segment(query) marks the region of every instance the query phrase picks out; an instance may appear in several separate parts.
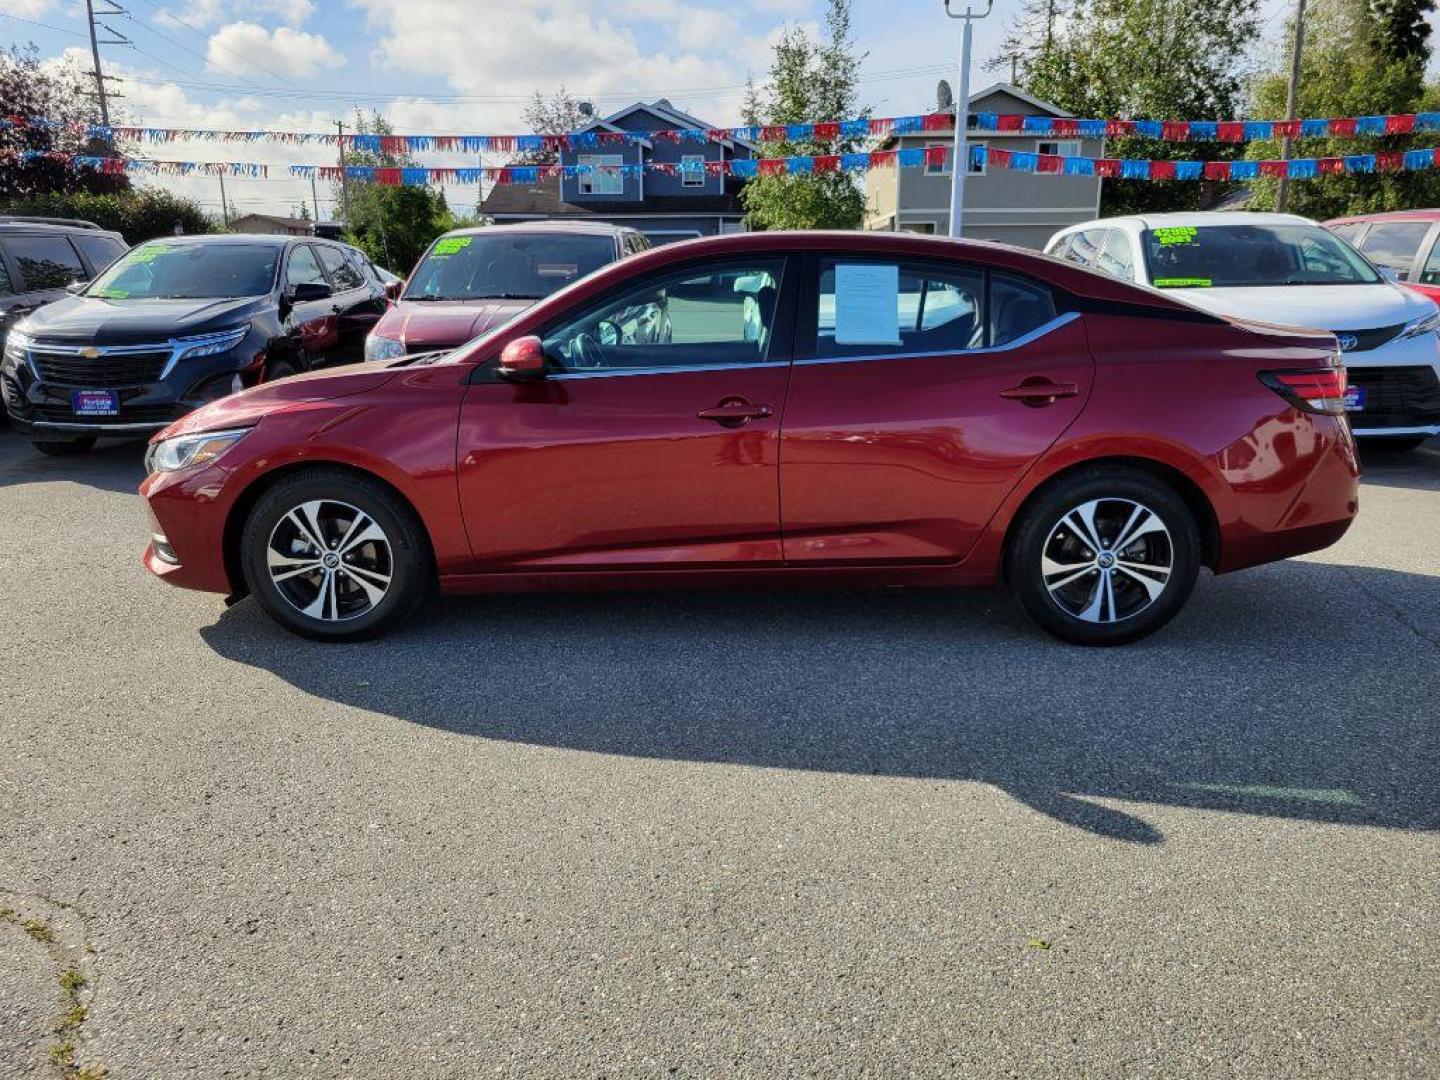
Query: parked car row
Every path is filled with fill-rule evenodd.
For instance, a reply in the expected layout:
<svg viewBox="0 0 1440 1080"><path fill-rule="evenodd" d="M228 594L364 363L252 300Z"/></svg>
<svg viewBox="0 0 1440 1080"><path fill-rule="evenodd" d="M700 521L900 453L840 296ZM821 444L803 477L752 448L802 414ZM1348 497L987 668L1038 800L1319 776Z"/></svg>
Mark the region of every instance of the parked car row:
<svg viewBox="0 0 1440 1080"><path fill-rule="evenodd" d="M1393 449L1412 449L1440 431L1440 307L1417 291L1396 284L1344 240L1380 237L1367 251L1403 280L1414 281L1417 270L1440 256L1421 244L1433 245L1440 225L1407 217L1398 223L1351 220L1334 224L1331 231L1291 214L1228 213L1152 214L1098 220L1059 231L1047 245L1046 253L1127 281L1162 289L1197 307L1228 318L1322 329L1333 332L1346 361L1348 381L1345 404L1355 435ZM1397 226L1416 232L1408 264L1398 258Z"/></svg>

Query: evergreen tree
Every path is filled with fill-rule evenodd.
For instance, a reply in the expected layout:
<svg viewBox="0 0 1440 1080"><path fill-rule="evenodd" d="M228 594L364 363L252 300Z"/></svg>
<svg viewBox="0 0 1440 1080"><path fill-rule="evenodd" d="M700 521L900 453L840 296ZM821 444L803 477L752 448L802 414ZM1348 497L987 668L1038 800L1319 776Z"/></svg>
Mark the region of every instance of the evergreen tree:
<svg viewBox="0 0 1440 1080"><path fill-rule="evenodd" d="M558 135L571 133L591 122L593 118L582 113L580 103L562 86L548 96L536 91L523 113L527 133L546 135ZM561 155L554 148L515 154L512 164L523 165L557 164Z"/></svg>
<svg viewBox="0 0 1440 1080"><path fill-rule="evenodd" d="M815 43L801 27L788 28L777 43L768 86L761 92L750 81L742 110L748 124L758 126L846 120L870 113L858 105L858 71L865 54L857 54L851 34L850 0L830 0L824 40ZM750 226L759 229L859 228L863 221L865 199L854 175L840 172L805 175L760 176L748 181L742 195ZM833 140L774 141L762 143L762 157L774 157L844 154L860 150L862 140L840 138Z"/></svg>

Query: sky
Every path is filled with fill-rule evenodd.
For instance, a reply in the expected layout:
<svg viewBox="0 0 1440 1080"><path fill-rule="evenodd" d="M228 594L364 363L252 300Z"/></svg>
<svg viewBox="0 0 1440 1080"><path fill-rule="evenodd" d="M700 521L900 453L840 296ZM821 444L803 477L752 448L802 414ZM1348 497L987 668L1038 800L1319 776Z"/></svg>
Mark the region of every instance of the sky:
<svg viewBox="0 0 1440 1080"><path fill-rule="evenodd" d="M355 109L379 110L399 133L495 134L523 132L522 109L534 91L549 93L562 85L603 115L639 100L665 99L715 126L736 124L747 74L763 80L775 42L786 26L800 24L818 35L824 0L121 0L96 0L96 11L122 9L98 20L132 44L101 46L105 73L121 77L111 116L115 123L196 128L332 131L335 120L353 121ZM860 97L878 116L928 112L940 77L958 83L959 23L945 18L942 0L854 0L855 37L864 56ZM333 164L333 148L216 141L140 147L137 154L165 159L262 162L272 165L270 179L225 179L227 196L239 212L287 213L310 198L310 184L285 175L288 164ZM47 59L73 54L90 68L84 0L0 0L0 45L34 43ZM994 55L1022 0L996 0L993 14L976 24L972 90L1003 77L980 69L980 62ZM218 214L220 186L213 177L149 177L135 181L187 194ZM1282 31L1287 0L1264 0L1261 16L1272 39ZM445 192L453 208L473 212L478 189L454 186ZM438 153L418 156L419 165L475 165L474 156ZM319 184L320 218L333 216L328 185Z"/></svg>

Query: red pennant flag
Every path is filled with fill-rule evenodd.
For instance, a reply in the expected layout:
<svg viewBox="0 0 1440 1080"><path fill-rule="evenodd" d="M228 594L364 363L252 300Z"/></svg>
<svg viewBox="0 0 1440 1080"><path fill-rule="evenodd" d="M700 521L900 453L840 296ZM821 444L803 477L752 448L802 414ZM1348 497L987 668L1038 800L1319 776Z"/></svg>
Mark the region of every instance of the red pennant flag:
<svg viewBox="0 0 1440 1080"><path fill-rule="evenodd" d="M1208 180L1224 180L1229 179L1231 172L1229 161L1206 161L1203 170L1203 177Z"/></svg>
<svg viewBox="0 0 1440 1080"><path fill-rule="evenodd" d="M1301 133L1301 121L1296 119L1276 121L1271 125L1274 138L1287 138L1294 139L1299 137Z"/></svg>
<svg viewBox="0 0 1440 1080"><path fill-rule="evenodd" d="M1019 115L1000 115L997 119L997 130L1003 132L1008 132L1021 131L1023 128L1024 117Z"/></svg>
<svg viewBox="0 0 1440 1080"><path fill-rule="evenodd" d="M1036 171L1040 173L1059 173L1063 171L1064 165L1064 159L1061 155L1041 154L1037 158L1037 164Z"/></svg>
<svg viewBox="0 0 1440 1080"><path fill-rule="evenodd" d="M1413 132L1416 118L1414 114L1399 114L1386 117L1385 129L1387 134L1404 133L1409 133Z"/></svg>
<svg viewBox="0 0 1440 1080"><path fill-rule="evenodd" d="M1122 162L1118 159L1108 159L1102 158L1096 160L1096 174L1103 178L1120 177L1122 170Z"/></svg>
<svg viewBox="0 0 1440 1080"><path fill-rule="evenodd" d="M815 139L821 141L833 141L839 138L840 132L840 126L838 122L821 122L813 125Z"/></svg>
<svg viewBox="0 0 1440 1080"><path fill-rule="evenodd" d="M786 140L788 133L786 125L769 125L762 128L761 135L762 141L769 142L781 142Z"/></svg>
<svg viewBox="0 0 1440 1080"><path fill-rule="evenodd" d="M814 164L813 171L816 173L831 173L839 171L840 159L840 155L823 155L814 157Z"/></svg>
<svg viewBox="0 0 1440 1080"><path fill-rule="evenodd" d="M1175 178L1176 171L1175 162L1170 160L1161 160L1157 159L1150 162L1149 170L1150 180L1170 180Z"/></svg>
<svg viewBox="0 0 1440 1080"><path fill-rule="evenodd" d="M1112 138L1128 137L1134 134L1134 122L1125 120L1107 120L1106 125L1106 136Z"/></svg>
<svg viewBox="0 0 1440 1080"><path fill-rule="evenodd" d="M884 168L893 167L896 162L896 151L891 150L889 151L875 151L870 153L869 158L869 164L871 168Z"/></svg>
<svg viewBox="0 0 1440 1080"><path fill-rule="evenodd" d="M944 168L951 148L944 145L926 146L924 153L925 165L929 168Z"/></svg>
<svg viewBox="0 0 1440 1080"><path fill-rule="evenodd" d="M728 175L730 171L728 160L705 161L705 170L707 175L714 176Z"/></svg>
<svg viewBox="0 0 1440 1080"><path fill-rule="evenodd" d="M1188 141L1190 134L1190 127L1187 121L1163 121L1162 126L1162 138L1168 141Z"/></svg>
<svg viewBox="0 0 1440 1080"><path fill-rule="evenodd" d="M678 169L676 164L672 163L651 163L650 169L660 174L673 177L678 175Z"/></svg>
<svg viewBox="0 0 1440 1080"><path fill-rule="evenodd" d="M381 148L383 152L389 155L398 155L406 153L408 149L408 145L406 139L402 136L395 136L385 136L381 138Z"/></svg>
<svg viewBox="0 0 1440 1080"><path fill-rule="evenodd" d="M1009 150L1003 149L992 148L986 147L986 160L988 164L993 164L1001 168L1008 168L1012 164L1013 152Z"/></svg>
<svg viewBox="0 0 1440 1080"><path fill-rule="evenodd" d="M560 178L562 175L562 166L554 164L540 166L537 173L537 178L547 180Z"/></svg>
<svg viewBox="0 0 1440 1080"><path fill-rule="evenodd" d="M758 173L763 176L785 175L788 169L787 161L783 158L769 158L759 160Z"/></svg>
<svg viewBox="0 0 1440 1080"><path fill-rule="evenodd" d="M626 136L625 132L601 131L596 134L598 134L598 141L602 144L616 144L626 142Z"/></svg>
<svg viewBox="0 0 1440 1080"><path fill-rule="evenodd" d="M1323 175L1337 175L1345 173L1344 159L1339 157L1318 158L1317 167L1318 172Z"/></svg>
<svg viewBox="0 0 1440 1080"><path fill-rule="evenodd" d="M1079 121L1074 118L1054 118L1051 123L1054 134L1058 136L1076 136L1079 132Z"/></svg>
<svg viewBox="0 0 1440 1080"><path fill-rule="evenodd" d="M952 113L946 112L934 112L924 116L922 120L922 130L927 131L947 130L954 127L954 117Z"/></svg>
<svg viewBox="0 0 1440 1080"><path fill-rule="evenodd" d="M893 120L890 118L873 118L868 121L868 132L870 136L875 137L883 136L889 134L893 127Z"/></svg>
<svg viewBox="0 0 1440 1080"><path fill-rule="evenodd" d="M1357 127L1357 118L1350 117L1348 118L1332 118L1329 124L1331 136L1339 138L1349 138L1355 135Z"/></svg>
<svg viewBox="0 0 1440 1080"><path fill-rule="evenodd" d="M1399 171L1403 166L1403 153L1399 151L1381 151L1376 153L1377 169L1381 171Z"/></svg>
<svg viewBox="0 0 1440 1080"><path fill-rule="evenodd" d="M1262 160L1259 164L1259 171L1261 176L1275 178L1288 176L1288 161L1282 160Z"/></svg>
<svg viewBox="0 0 1440 1080"><path fill-rule="evenodd" d="M375 170L376 182L382 185L393 186L402 184L402 171L400 168L382 167Z"/></svg>
<svg viewBox="0 0 1440 1080"><path fill-rule="evenodd" d="M1217 133L1219 141L1226 142L1242 142L1245 138L1245 126L1243 122L1220 122L1217 126Z"/></svg>

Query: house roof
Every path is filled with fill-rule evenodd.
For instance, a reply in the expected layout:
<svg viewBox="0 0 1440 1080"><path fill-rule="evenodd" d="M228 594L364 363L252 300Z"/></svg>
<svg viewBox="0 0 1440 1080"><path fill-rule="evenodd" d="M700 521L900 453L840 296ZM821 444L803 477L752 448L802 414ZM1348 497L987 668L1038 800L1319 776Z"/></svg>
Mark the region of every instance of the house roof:
<svg viewBox="0 0 1440 1080"><path fill-rule="evenodd" d="M638 102L621 109L595 121L582 130L602 127L616 132L626 130L617 125L617 121L639 111L650 112L671 123L680 129L709 129L713 126L707 122L674 107L668 99L661 98L652 103ZM743 146L755 153L758 148L748 141L727 139L722 142Z"/></svg>
<svg viewBox="0 0 1440 1080"><path fill-rule="evenodd" d="M970 103L972 111L979 102L996 93L1002 93L1025 102L1040 113L1067 118L1073 115L1054 104L1030 94L1014 84L1006 82L998 82L971 94Z"/></svg>
<svg viewBox="0 0 1440 1080"><path fill-rule="evenodd" d="M230 227L234 229L239 223L251 222L263 224L268 226L289 229L302 229L308 231L313 228L314 222L308 219L256 213L249 213L233 218L230 223Z"/></svg>
<svg viewBox="0 0 1440 1080"><path fill-rule="evenodd" d="M492 217L539 216L550 218L579 218L688 213L703 215L744 213L737 186L721 195L647 195L643 201L586 199L583 203L562 202L558 178L530 185L514 184L496 185L482 203L479 213Z"/></svg>

